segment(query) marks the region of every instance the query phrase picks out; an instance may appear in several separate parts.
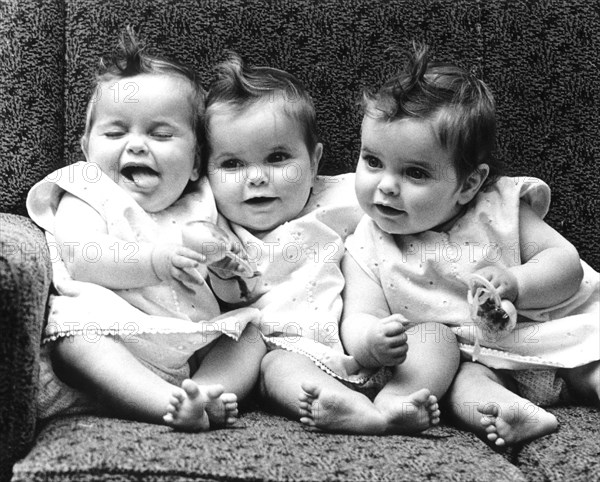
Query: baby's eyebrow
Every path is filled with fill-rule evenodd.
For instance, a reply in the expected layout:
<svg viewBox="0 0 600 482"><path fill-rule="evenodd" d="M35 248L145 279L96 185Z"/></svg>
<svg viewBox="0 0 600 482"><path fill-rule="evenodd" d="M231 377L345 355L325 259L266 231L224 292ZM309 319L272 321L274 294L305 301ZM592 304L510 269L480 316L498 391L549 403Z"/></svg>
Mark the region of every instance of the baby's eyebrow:
<svg viewBox="0 0 600 482"><path fill-rule="evenodd" d="M225 159L240 159L240 157L238 154L230 152L222 152L224 153L219 153L219 155L215 157L215 161L219 161Z"/></svg>
<svg viewBox="0 0 600 482"><path fill-rule="evenodd" d="M286 151L291 149L286 145L282 144L281 145L277 145L270 148L271 152L278 151Z"/></svg>
<svg viewBox="0 0 600 482"><path fill-rule="evenodd" d="M361 146L361 153L366 153L377 157L378 156L377 152L365 146Z"/></svg>
<svg viewBox="0 0 600 482"><path fill-rule="evenodd" d="M412 166L417 167L421 167L429 169L433 169L434 165L434 164L426 160L412 159L408 159L407 162Z"/></svg>
<svg viewBox="0 0 600 482"><path fill-rule="evenodd" d="M167 120L161 120L157 120L149 123L148 127L150 130L159 129L164 129L166 128L175 132L179 132L180 130L185 129L186 126L180 123Z"/></svg>
<svg viewBox="0 0 600 482"><path fill-rule="evenodd" d="M111 118L104 120L100 120L98 121L98 125L103 126L109 126L122 127L122 128L126 127L126 123L119 119L109 119Z"/></svg>

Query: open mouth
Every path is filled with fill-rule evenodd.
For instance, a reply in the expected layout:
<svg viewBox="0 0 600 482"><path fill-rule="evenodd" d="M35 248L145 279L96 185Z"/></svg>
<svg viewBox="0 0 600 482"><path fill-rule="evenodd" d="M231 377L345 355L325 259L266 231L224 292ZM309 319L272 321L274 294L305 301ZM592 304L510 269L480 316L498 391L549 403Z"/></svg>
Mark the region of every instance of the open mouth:
<svg viewBox="0 0 600 482"><path fill-rule="evenodd" d="M255 197L246 200L245 203L249 205L255 206L259 206L268 204L275 200L277 198L271 197Z"/></svg>
<svg viewBox="0 0 600 482"><path fill-rule="evenodd" d="M140 165L128 165L121 169L121 175L129 181L140 187L153 187L158 181L160 176L159 173L146 166Z"/></svg>
<svg viewBox="0 0 600 482"><path fill-rule="evenodd" d="M393 208L393 207L381 204L375 204L375 208L382 214L386 216L397 216L403 213L404 213L404 211Z"/></svg>

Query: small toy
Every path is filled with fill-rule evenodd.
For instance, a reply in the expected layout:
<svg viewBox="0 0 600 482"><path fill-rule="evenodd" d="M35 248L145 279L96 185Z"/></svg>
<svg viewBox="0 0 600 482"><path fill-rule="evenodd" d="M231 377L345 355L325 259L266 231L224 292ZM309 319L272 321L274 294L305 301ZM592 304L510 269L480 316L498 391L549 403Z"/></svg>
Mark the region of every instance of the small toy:
<svg viewBox="0 0 600 482"><path fill-rule="evenodd" d="M508 300L501 300L495 288L488 280L481 276L476 274L471 274L466 280L469 288L467 295L467 300L470 307L470 314L471 318L475 324L483 333L486 338L497 339L501 338L512 331L515 328L517 320L517 313L513 303ZM476 334L475 347L473 354L473 359L475 362L481 350L479 330Z"/></svg>
<svg viewBox="0 0 600 482"><path fill-rule="evenodd" d="M245 280L260 276L260 272L255 270L249 261L249 257L239 242L234 242L225 230L211 222L205 221L191 221L186 224L182 231L183 244L188 247L206 256L209 270L222 279L234 278L238 282L242 299L246 300L249 294Z"/></svg>

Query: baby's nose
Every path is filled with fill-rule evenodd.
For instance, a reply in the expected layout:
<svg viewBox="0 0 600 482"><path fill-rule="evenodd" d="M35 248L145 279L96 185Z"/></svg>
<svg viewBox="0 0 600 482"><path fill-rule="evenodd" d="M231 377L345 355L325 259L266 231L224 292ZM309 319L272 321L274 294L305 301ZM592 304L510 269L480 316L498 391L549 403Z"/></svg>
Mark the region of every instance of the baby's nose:
<svg viewBox="0 0 600 482"><path fill-rule="evenodd" d="M256 166L252 165L248 166L245 172L245 175L248 182L253 185L260 185L268 183L269 179L267 169L262 166Z"/></svg>
<svg viewBox="0 0 600 482"><path fill-rule="evenodd" d="M400 183L398 177L394 175L384 174L380 180L378 187L379 190L386 195L395 196L399 195L400 191Z"/></svg>
<svg viewBox="0 0 600 482"><path fill-rule="evenodd" d="M147 147L144 136L141 135L131 134L128 139L127 147L127 151L136 154L140 153L147 152Z"/></svg>

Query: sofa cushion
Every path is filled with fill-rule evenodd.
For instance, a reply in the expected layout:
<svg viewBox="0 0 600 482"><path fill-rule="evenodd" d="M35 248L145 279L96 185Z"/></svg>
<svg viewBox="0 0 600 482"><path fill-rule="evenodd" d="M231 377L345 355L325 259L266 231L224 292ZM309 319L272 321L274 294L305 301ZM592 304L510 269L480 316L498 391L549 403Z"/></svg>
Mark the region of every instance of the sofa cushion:
<svg viewBox="0 0 600 482"><path fill-rule="evenodd" d="M421 481L440 480L525 481L524 476L502 455L495 452L474 436L446 426L433 429L418 437L398 436L375 437L328 434L308 429L299 423L257 411L251 411L242 415L235 428L196 434L177 433L166 427L135 422L86 416L56 419L43 429L29 455L15 466L13 482L92 481L137 481L152 482L201 480L326 481Z"/></svg>
<svg viewBox="0 0 600 482"><path fill-rule="evenodd" d="M599 415L598 408L582 406L562 406L548 409L559 419L559 428L557 432L524 445L517 455L518 465L528 479L533 482L592 481L600 479L600 438L597 433L599 428Z"/></svg>
<svg viewBox="0 0 600 482"><path fill-rule="evenodd" d="M0 2L0 185L0 211L26 215L25 198L30 187L48 173L63 165L64 113L64 69L65 61L64 38L64 6L61 0L49 0L44 2L11 0Z"/></svg>
<svg viewBox="0 0 600 482"><path fill-rule="evenodd" d="M0 480L8 480L11 465L29 450L34 435L40 338L51 277L51 271L48 252L43 234L29 219L22 216L0 213L0 361L0 454Z"/></svg>
<svg viewBox="0 0 600 482"><path fill-rule="evenodd" d="M600 81L597 70L597 46L600 41L600 20L596 2L573 0L566 2L500 0L483 2L477 0L445 1L390 0L385 2L334 0L257 1L215 0L112 0L70 0L66 2L65 139L65 160L69 163L81 159L79 140L84 128L84 115L91 77L99 55L115 49L117 33L129 24L136 27L152 49L195 66L207 85L212 67L230 48L252 62L286 69L300 77L314 96L324 146L322 173L331 174L353 170L359 151L360 114L356 105L362 87L377 85L401 67L414 39L429 43L436 58L455 62L482 77L490 85L498 104L498 156L505 162L509 174L541 177L553 190L553 202L548 221L578 247L584 259L600 270L600 240L598 234L597 197L593 195L600 183L596 157L600 147L599 125Z"/></svg>

